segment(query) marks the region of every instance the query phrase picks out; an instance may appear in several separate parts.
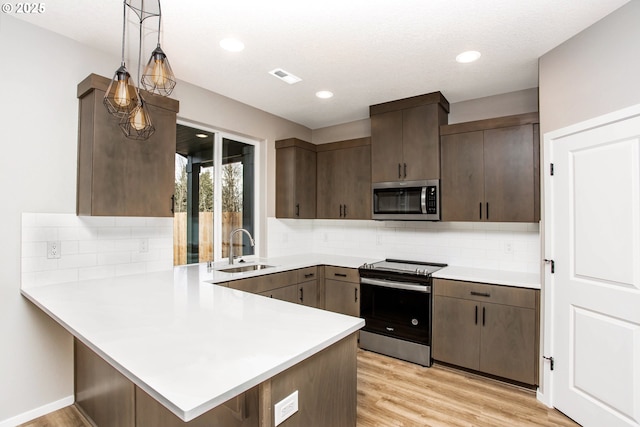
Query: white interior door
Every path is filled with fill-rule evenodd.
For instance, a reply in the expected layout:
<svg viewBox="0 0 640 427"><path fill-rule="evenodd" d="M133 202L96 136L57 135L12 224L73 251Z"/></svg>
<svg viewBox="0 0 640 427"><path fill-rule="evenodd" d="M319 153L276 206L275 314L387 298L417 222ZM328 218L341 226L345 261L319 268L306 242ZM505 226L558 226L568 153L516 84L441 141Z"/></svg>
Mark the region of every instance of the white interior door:
<svg viewBox="0 0 640 427"><path fill-rule="evenodd" d="M546 138L555 175L547 180L546 199L549 225L545 234L551 253L545 254L555 260L555 274L549 274L546 289L551 290L553 303L552 334L552 352L555 363L552 379L553 405L586 427L640 426L640 108L632 108L621 114L632 117L622 118L615 114L557 132Z"/></svg>

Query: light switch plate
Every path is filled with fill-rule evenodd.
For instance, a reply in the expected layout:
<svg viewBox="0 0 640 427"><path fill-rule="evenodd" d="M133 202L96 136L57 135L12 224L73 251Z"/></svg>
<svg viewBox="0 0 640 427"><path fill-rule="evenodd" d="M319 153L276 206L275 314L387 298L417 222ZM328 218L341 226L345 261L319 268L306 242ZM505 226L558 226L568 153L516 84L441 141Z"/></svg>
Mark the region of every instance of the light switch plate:
<svg viewBox="0 0 640 427"><path fill-rule="evenodd" d="M298 392L297 390L291 394L275 404L274 413L274 424L276 427L298 411Z"/></svg>

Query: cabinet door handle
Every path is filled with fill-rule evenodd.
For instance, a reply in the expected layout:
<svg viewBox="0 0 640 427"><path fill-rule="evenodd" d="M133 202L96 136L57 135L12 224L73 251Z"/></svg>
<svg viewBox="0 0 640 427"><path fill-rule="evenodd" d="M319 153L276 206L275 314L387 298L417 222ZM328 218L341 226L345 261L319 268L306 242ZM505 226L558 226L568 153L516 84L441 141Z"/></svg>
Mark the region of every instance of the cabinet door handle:
<svg viewBox="0 0 640 427"><path fill-rule="evenodd" d="M300 291L300 302L304 302L303 288L301 286Z"/></svg>
<svg viewBox="0 0 640 427"><path fill-rule="evenodd" d="M300 216L300 205L298 204L296 204L296 211L295 216L298 217Z"/></svg>
<svg viewBox="0 0 640 427"><path fill-rule="evenodd" d="M482 202L480 202L479 205L479 218L481 221L482 217Z"/></svg>
<svg viewBox="0 0 640 427"><path fill-rule="evenodd" d="M488 221L489 217L489 204L487 201L486 206L486 218Z"/></svg>
<svg viewBox="0 0 640 427"><path fill-rule="evenodd" d="M341 277L345 277L346 279L347 275L348 274L338 273L334 273L334 276Z"/></svg>
<svg viewBox="0 0 640 427"><path fill-rule="evenodd" d="M484 327L485 323L485 307L483 307L482 312L482 324Z"/></svg>
<svg viewBox="0 0 640 427"><path fill-rule="evenodd" d="M478 307L476 304L475 309L475 323L477 326L478 322Z"/></svg>
<svg viewBox="0 0 640 427"><path fill-rule="evenodd" d="M490 294L485 292L481 292L471 291L470 294L474 296L489 297L490 297Z"/></svg>
<svg viewBox="0 0 640 427"><path fill-rule="evenodd" d="M355 302L358 302L358 288L355 288Z"/></svg>
<svg viewBox="0 0 640 427"><path fill-rule="evenodd" d="M407 176L407 165L408 164L404 163L404 178L408 177Z"/></svg>
<svg viewBox="0 0 640 427"><path fill-rule="evenodd" d="M304 278L310 278L315 276L315 273L308 273L310 274L306 274L305 273Z"/></svg>
<svg viewBox="0 0 640 427"><path fill-rule="evenodd" d="M175 195L172 195L171 198L171 209L170 209L172 214L175 214Z"/></svg>
<svg viewBox="0 0 640 427"><path fill-rule="evenodd" d="M398 163L398 177L399 179L402 178L401 171L401 165L402 164Z"/></svg>
<svg viewBox="0 0 640 427"><path fill-rule="evenodd" d="M345 218L347 217L347 205L345 204L343 208L344 219Z"/></svg>

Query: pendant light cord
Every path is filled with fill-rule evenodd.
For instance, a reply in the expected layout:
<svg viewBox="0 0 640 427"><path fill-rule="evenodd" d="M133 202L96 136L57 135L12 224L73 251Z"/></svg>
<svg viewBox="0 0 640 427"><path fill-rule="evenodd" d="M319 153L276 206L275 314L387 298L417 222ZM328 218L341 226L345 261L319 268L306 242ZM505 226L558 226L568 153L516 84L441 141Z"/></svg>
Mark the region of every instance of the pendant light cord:
<svg viewBox="0 0 640 427"><path fill-rule="evenodd" d="M126 16L126 11L127 7L126 0L123 0L123 23L122 36L121 57L121 65L124 66L125 64L125 59L124 61L125 53L125 44Z"/></svg>
<svg viewBox="0 0 640 427"><path fill-rule="evenodd" d="M136 91L137 91L140 104L142 103L142 99L141 99L139 90L140 80L141 59L142 41L142 26L143 20L141 17L139 25L139 46L138 59L137 76L137 80ZM144 0L142 0L142 8L144 11Z"/></svg>
<svg viewBox="0 0 640 427"><path fill-rule="evenodd" d="M161 24L162 14L161 9L161 5L160 0L158 0L158 34L157 47L160 47L160 38Z"/></svg>

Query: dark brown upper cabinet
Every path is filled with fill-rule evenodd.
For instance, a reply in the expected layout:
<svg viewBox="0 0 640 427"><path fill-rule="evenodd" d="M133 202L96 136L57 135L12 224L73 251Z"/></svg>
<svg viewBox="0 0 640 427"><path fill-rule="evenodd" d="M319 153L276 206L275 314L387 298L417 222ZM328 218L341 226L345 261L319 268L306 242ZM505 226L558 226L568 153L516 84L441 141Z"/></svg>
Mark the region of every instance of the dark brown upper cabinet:
<svg viewBox="0 0 640 427"><path fill-rule="evenodd" d="M289 218L312 219L316 217L316 146L307 142L294 138L284 139L275 142L276 154L276 218Z"/></svg>
<svg viewBox="0 0 640 427"><path fill-rule="evenodd" d="M176 116L179 109L179 101L142 91L156 131L149 139L143 141L127 139L119 127L119 120L109 114L103 104L103 98L110 82L107 78L92 74L78 85L79 111L78 168L77 193L77 215L167 217L173 216L174 173L176 132Z"/></svg>
<svg viewBox="0 0 640 427"><path fill-rule="evenodd" d="M386 182L390 181L440 179L440 142L439 127L448 123L449 103L440 92L427 94L395 101L370 106L371 130L371 170L372 182Z"/></svg>
<svg viewBox="0 0 640 427"><path fill-rule="evenodd" d="M537 222L540 218L539 162L539 130L537 113L519 115L441 126L441 159L442 165L441 188L441 209L443 221Z"/></svg>
<svg viewBox="0 0 640 427"><path fill-rule="evenodd" d="M372 210L371 199L371 156L370 137L317 145L317 218L328 219L371 219Z"/></svg>

